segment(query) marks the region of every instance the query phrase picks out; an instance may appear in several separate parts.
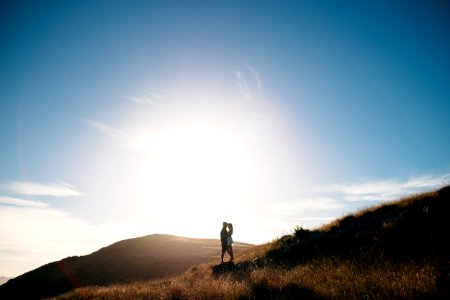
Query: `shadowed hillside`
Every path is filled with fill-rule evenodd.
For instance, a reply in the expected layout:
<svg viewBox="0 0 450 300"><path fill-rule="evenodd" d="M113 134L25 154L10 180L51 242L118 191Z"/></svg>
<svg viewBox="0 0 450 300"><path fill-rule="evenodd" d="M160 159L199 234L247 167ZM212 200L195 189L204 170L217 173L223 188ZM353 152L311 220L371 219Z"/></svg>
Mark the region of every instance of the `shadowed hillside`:
<svg viewBox="0 0 450 300"><path fill-rule="evenodd" d="M157 278L183 272L194 265L220 259L220 241L212 239L197 239L155 234L147 236L120 241L86 256L74 257L69 257L59 261L50 263L15 278L0 286L0 299L38 299L55 295L68 291L74 288L90 285L106 285L114 283L127 282ZM234 250L238 253L252 245L235 242Z"/></svg>
<svg viewBox="0 0 450 300"><path fill-rule="evenodd" d="M202 264L191 268L183 274L162 279L115 285L106 288L92 287L77 289L55 299L63 299L356 299L450 299L450 248L448 244L450 223L450 186L439 190L416 195L363 210L336 220L327 225L312 231L297 227L292 235L284 236L270 243L253 247L236 256L236 264Z"/></svg>
<svg viewBox="0 0 450 300"><path fill-rule="evenodd" d="M450 186L436 192L426 193L409 197L379 206L372 207L344 217L313 231L305 230L299 227L292 236L286 236L277 241L279 247L268 252L266 258L290 264L297 264L311 259L318 256L330 256L351 257L355 255L366 254L371 251L382 253L385 258L394 260L409 259L417 259L425 256L442 257L450 255L450 246L448 242L450 223Z"/></svg>
<svg viewBox="0 0 450 300"><path fill-rule="evenodd" d="M9 280L11 279L11 278L3 276L0 276L0 285L4 284L5 283Z"/></svg>

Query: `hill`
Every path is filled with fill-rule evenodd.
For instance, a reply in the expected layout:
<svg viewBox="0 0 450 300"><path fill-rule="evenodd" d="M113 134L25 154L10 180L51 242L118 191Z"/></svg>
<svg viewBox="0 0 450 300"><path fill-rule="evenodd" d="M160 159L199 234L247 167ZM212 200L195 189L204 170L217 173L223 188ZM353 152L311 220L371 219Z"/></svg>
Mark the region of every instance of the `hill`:
<svg viewBox="0 0 450 300"><path fill-rule="evenodd" d="M106 288L92 287L78 289L55 298L59 300L72 299L356 299L450 299L450 248L448 244L450 223L450 186L438 190L411 196L381 205L365 209L338 219L331 223L312 231L297 227L293 234L281 237L270 243L253 247L236 256L236 264L218 264L211 263L194 266L183 274L155 280L135 282L110 286Z"/></svg>
<svg viewBox="0 0 450 300"><path fill-rule="evenodd" d="M212 239L202 239L188 238L166 235L155 234L137 238L123 240L85 256L65 258L59 261L50 263L10 280L0 287L0 299L38 299L53 296L77 288L90 285L105 285L157 278L184 272L194 265L211 261L220 257L220 241ZM235 252L238 253L253 245L241 243L235 243Z"/></svg>
<svg viewBox="0 0 450 300"><path fill-rule="evenodd" d="M450 246L447 242L450 235L448 231L450 227L450 187L446 187L434 192L419 194L392 202L362 210L354 214L348 215L313 231L305 230L298 227L293 236L286 236L277 241L281 246L268 252L267 256L272 259L286 263L295 264L315 257L319 254L323 256L331 256L350 257L371 251L382 253L387 258L395 260L406 259L416 259L427 256L442 257L449 255Z"/></svg>
<svg viewBox="0 0 450 300"><path fill-rule="evenodd" d="M9 277L1 276L0 277L0 285L1 285L5 283L12 278Z"/></svg>

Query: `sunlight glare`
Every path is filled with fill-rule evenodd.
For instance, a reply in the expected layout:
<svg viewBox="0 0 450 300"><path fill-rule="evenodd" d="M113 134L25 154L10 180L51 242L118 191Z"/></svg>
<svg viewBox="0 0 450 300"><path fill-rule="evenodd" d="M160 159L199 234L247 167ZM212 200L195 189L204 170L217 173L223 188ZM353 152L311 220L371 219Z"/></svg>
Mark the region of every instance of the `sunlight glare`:
<svg viewBox="0 0 450 300"><path fill-rule="evenodd" d="M236 212L245 213L250 209L256 192L257 174L256 165L254 159L244 141L231 131L216 124L194 123L183 124L155 131L148 129L144 130L137 135L133 141L134 146L145 150L148 158L143 162L138 179L139 188L136 214L157 226L160 231L193 236L208 235L209 228L205 228L205 224L216 224L226 218L237 218Z"/></svg>

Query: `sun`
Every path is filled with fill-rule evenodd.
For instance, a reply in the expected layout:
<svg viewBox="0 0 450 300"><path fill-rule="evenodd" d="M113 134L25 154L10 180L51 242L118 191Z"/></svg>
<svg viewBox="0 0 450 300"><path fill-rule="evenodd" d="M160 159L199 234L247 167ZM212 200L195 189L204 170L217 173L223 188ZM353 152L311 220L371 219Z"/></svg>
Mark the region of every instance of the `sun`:
<svg viewBox="0 0 450 300"><path fill-rule="evenodd" d="M136 135L133 142L136 147L140 147L146 151L145 159L139 169L137 180L138 191L137 200L134 204L137 208L136 214L157 226L157 230L189 236L206 236L210 229L207 224L215 224L231 218L242 218L237 214L243 214L250 209L257 190L257 180L258 169L250 148L241 135L222 123L192 121L177 124L156 130L146 129Z"/></svg>

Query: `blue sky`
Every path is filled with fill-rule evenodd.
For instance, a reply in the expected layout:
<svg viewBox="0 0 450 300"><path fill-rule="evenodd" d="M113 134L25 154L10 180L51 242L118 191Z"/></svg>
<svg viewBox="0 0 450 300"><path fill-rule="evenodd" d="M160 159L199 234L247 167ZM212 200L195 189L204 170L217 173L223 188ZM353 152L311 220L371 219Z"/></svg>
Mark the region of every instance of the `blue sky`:
<svg viewBox="0 0 450 300"><path fill-rule="evenodd" d="M235 223L235 240L254 243L266 242L291 231L297 225L312 228L356 210L413 193L433 189L449 183L450 165L450 58L450 7L447 1L190 1L11 1L1 3L0 12L0 275L15 276L49 262L71 255L84 255L117 240L153 233L167 233L188 236L217 238L223 220Z"/></svg>

